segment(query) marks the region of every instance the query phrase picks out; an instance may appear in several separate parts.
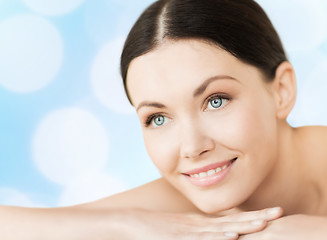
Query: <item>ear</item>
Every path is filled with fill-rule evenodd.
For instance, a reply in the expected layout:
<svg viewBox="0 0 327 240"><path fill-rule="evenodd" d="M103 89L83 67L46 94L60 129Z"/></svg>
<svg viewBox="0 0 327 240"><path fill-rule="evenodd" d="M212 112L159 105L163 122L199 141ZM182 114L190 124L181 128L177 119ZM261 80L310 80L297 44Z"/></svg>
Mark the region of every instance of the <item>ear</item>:
<svg viewBox="0 0 327 240"><path fill-rule="evenodd" d="M277 118L282 120L286 120L293 107L295 103L297 90L295 73L292 65L288 61L284 61L276 69L274 82L273 82L276 100L277 112Z"/></svg>

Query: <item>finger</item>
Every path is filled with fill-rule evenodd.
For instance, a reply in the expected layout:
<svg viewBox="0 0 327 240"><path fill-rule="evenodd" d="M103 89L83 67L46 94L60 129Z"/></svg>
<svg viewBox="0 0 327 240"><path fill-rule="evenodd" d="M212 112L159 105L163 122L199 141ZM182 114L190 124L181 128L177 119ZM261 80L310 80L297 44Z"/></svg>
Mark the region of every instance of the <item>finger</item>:
<svg viewBox="0 0 327 240"><path fill-rule="evenodd" d="M173 239L186 240L234 240L238 239L239 235L235 232L200 232L196 233L185 233L181 236L177 236Z"/></svg>
<svg viewBox="0 0 327 240"><path fill-rule="evenodd" d="M216 232L235 232L239 234L247 234L257 232L263 230L267 225L267 221L265 220L251 220L253 221L234 222L214 223L208 224L205 226L193 228L193 231L197 231Z"/></svg>
<svg viewBox="0 0 327 240"><path fill-rule="evenodd" d="M238 214L233 214L218 218L217 219L218 222L224 221L225 222L230 222L239 221L237 222L244 221L251 221L259 219L262 219L268 221L276 219L282 216L283 212L281 208L280 207L276 207L274 208L270 208L256 211L237 213Z"/></svg>

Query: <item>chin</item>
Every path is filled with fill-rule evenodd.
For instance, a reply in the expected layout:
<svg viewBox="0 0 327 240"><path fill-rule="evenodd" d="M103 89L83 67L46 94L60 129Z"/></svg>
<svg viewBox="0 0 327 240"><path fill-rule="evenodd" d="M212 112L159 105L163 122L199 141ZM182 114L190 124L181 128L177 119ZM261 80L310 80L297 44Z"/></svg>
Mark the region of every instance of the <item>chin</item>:
<svg viewBox="0 0 327 240"><path fill-rule="evenodd" d="M240 195L236 196L227 196L225 193L221 195L225 196L223 200L221 196L208 197L210 196L203 196L203 198L192 199L193 204L202 212L206 214L212 215L235 208L242 204L245 200L246 202L246 197L241 197Z"/></svg>
<svg viewBox="0 0 327 240"><path fill-rule="evenodd" d="M213 215L223 211L229 210L237 206L238 205L236 205L229 201L230 202L224 202L224 203L217 201L219 202L211 202L205 201L207 202L200 202L202 203L194 202L193 202L196 207L202 212L206 214Z"/></svg>

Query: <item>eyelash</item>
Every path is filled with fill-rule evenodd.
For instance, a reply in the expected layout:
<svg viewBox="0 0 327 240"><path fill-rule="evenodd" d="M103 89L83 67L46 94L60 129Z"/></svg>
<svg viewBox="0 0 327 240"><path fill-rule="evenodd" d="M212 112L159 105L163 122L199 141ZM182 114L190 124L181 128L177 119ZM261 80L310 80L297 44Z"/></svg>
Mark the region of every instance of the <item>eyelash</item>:
<svg viewBox="0 0 327 240"><path fill-rule="evenodd" d="M211 101L217 98L220 98L224 100L230 101L232 99L225 94L219 93L217 93L212 95L206 99L204 104L204 108L206 108L210 102ZM145 122L144 125L146 127L150 126L150 125L155 118L159 116L165 116L165 114L163 113L154 113L156 114L151 114L151 115L147 117ZM223 108L226 106L223 106L217 109Z"/></svg>
<svg viewBox="0 0 327 240"><path fill-rule="evenodd" d="M148 127L156 117L160 116L164 116L164 114L162 113L154 113L156 114L151 114L151 115L147 117L144 125L146 126L144 127Z"/></svg>
<svg viewBox="0 0 327 240"><path fill-rule="evenodd" d="M206 110L206 108L210 102L211 101L215 99L219 98L223 100L227 100L228 103L231 99L230 97L225 94L221 93L216 93L208 97L204 104L204 110ZM220 107L216 109L221 109L225 107L226 104L221 107Z"/></svg>

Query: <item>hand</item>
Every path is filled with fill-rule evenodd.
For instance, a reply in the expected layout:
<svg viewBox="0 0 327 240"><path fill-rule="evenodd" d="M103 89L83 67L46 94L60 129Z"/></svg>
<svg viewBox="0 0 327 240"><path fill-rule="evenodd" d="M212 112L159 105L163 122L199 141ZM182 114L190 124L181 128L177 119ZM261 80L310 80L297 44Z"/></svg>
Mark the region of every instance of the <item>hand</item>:
<svg viewBox="0 0 327 240"><path fill-rule="evenodd" d="M125 220L125 224L126 228L124 237L120 236L118 239L144 239L144 238L156 240L177 239L185 240L218 239L238 239L238 235L254 233L262 230L267 226L267 222L276 219L282 215L282 211L279 207L270 211L267 209L256 211L239 213L221 217L210 217L202 215L180 214L173 214L153 212L138 210L125 210L127 213L120 212ZM127 233L132 231L132 236Z"/></svg>
<svg viewBox="0 0 327 240"><path fill-rule="evenodd" d="M326 239L327 231L326 227L327 225L327 218L325 217L314 216L302 215L291 215L289 216L283 217L273 221L271 221L265 229L259 232L254 233L242 236L240 236L239 240L294 240L292 239L301 240L305 240L312 239L317 240L322 239Z"/></svg>
<svg viewBox="0 0 327 240"><path fill-rule="evenodd" d="M87 240L91 239L98 240L137 240L141 239L162 240L172 239L176 240L231 239L238 239L239 234L251 234L262 230L267 226L267 222L278 218L282 215L281 208L274 212L263 210L252 212L239 213L222 217L218 217L190 214L173 214L147 211L143 210L96 208L91 208L78 206L53 209L38 209L15 207L0 207L0 240L33 239L41 239L56 240L60 239L79 240Z"/></svg>

